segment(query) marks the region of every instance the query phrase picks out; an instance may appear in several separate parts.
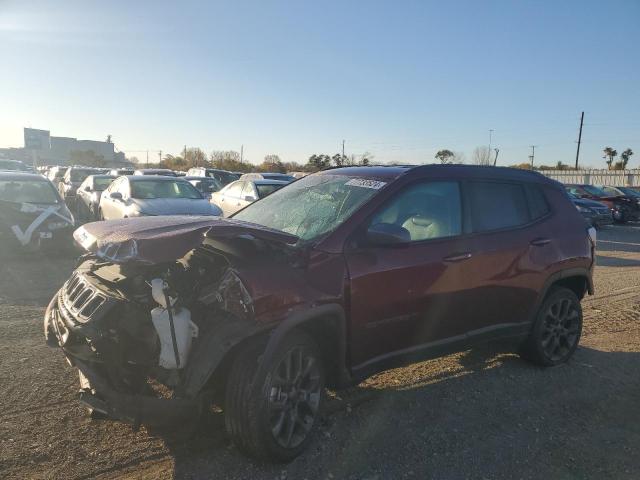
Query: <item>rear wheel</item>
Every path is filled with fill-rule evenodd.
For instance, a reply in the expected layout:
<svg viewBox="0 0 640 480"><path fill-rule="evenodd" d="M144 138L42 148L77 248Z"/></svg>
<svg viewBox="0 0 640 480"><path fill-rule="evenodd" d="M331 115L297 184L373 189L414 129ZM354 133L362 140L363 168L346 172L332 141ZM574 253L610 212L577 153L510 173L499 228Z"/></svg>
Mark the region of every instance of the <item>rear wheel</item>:
<svg viewBox="0 0 640 480"><path fill-rule="evenodd" d="M579 300L574 292L566 288L556 287L549 294L541 306L530 334L522 347L520 354L524 358L542 366L553 366L567 361L574 353L578 345L582 330L582 310Z"/></svg>
<svg viewBox="0 0 640 480"><path fill-rule="evenodd" d="M277 461L290 461L305 449L316 426L321 407L325 381L323 365L315 342L306 334L294 331L284 339L270 361L260 373L259 364L264 344L254 344L244 349L234 361L227 383L225 403L225 423L227 431L236 444L244 451L254 456Z"/></svg>

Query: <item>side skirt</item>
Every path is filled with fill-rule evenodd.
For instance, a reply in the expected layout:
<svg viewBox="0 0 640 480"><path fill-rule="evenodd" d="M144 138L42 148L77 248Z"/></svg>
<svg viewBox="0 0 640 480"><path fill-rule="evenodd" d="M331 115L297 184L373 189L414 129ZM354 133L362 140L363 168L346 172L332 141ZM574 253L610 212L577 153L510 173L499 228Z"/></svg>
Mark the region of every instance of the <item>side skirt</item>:
<svg viewBox="0 0 640 480"><path fill-rule="evenodd" d="M527 322L496 325L476 330L464 334L411 347L401 350L380 355L352 368L352 384L356 384L365 379L377 373L387 370L426 360L431 359L466 350L476 345L501 340L508 340L516 342L525 339L529 333L532 324Z"/></svg>

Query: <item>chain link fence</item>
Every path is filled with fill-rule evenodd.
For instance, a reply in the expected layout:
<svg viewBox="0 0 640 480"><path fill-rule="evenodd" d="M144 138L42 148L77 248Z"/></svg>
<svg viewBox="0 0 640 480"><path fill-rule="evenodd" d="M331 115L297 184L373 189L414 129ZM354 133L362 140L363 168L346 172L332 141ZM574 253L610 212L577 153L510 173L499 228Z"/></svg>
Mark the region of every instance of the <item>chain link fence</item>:
<svg viewBox="0 0 640 480"><path fill-rule="evenodd" d="M564 171L552 170L544 170L538 171L546 176L565 184L583 184L613 186L640 186L640 169L626 170L602 170L593 169L589 170L568 170Z"/></svg>

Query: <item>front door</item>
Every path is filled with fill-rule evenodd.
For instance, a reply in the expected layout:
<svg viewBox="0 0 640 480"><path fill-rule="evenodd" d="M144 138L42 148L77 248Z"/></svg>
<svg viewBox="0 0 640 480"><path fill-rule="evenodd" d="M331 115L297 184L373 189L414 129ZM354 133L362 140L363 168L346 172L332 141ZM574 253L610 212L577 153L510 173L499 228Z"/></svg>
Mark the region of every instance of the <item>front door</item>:
<svg viewBox="0 0 640 480"><path fill-rule="evenodd" d="M424 345L453 337L460 333L457 328L469 319L459 317L468 309L460 302L469 285L467 263L469 259L468 240L462 233L462 197L459 183L454 181L422 181L411 185L396 194L373 216L368 225L383 223L393 224L407 230L411 240L408 244L400 246L369 246L365 243L351 249L346 253L350 279L350 312L352 331L352 363L358 369L396 354L410 353Z"/></svg>

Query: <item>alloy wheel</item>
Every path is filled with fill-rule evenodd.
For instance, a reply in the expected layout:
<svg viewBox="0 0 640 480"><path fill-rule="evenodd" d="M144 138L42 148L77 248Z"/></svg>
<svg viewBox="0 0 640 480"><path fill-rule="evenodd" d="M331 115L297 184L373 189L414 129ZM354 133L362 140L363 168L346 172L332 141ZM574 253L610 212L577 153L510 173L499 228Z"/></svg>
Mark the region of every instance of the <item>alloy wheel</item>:
<svg viewBox="0 0 640 480"><path fill-rule="evenodd" d="M282 447L288 449L296 448L303 442L313 427L320 404L321 394L321 374L317 361L309 350L300 346L288 350L273 373L269 391L268 406L270 428L274 439Z"/></svg>
<svg viewBox="0 0 640 480"><path fill-rule="evenodd" d="M545 354L551 361L556 362L562 359L570 353L576 345L579 339L580 333L580 314L576 305L569 298L560 298L558 301L550 305L545 313L543 333L541 339L541 345Z"/></svg>

